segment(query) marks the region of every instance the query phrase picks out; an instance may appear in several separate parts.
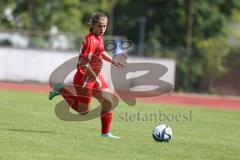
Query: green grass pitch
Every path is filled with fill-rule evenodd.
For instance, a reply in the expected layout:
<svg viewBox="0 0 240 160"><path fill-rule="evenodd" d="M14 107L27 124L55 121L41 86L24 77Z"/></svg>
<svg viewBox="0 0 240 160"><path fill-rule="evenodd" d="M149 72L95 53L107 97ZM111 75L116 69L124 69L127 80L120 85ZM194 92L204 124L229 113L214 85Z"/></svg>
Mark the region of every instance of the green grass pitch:
<svg viewBox="0 0 240 160"><path fill-rule="evenodd" d="M59 97L49 102L46 94L23 91L16 91L0 90L0 160L42 160L76 160L80 159L85 160L111 160L115 159L134 160L136 159L141 160L189 160L218 160L222 159L231 160L240 160L240 111L221 110L205 108L200 108L188 106L182 106L158 104L150 104L138 102L136 106L129 106L122 102L119 105L113 112L112 132L122 138L118 140L112 139L104 139L100 137L100 120L99 118L83 122L69 122L63 121L57 118L54 112L54 107L63 98ZM169 143L160 143L154 142L151 134L154 126L163 123L167 123L173 129L173 140ZM160 112L168 115L182 115L181 120L165 119L165 120L146 117L150 114ZM130 119L130 115L135 115L135 118ZM137 113L140 112L140 116L136 118Z"/></svg>

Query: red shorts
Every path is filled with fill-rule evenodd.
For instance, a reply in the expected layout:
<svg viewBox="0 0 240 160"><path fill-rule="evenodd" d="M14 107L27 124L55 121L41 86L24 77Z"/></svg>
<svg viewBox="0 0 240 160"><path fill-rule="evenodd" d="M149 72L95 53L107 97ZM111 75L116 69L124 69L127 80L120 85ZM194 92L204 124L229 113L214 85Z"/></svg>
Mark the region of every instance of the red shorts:
<svg viewBox="0 0 240 160"><path fill-rule="evenodd" d="M76 72L73 82L76 92L78 102L88 104L90 104L92 96L94 96L102 90L108 88L108 85L101 74L98 75L99 80L101 81L102 85L99 89L98 86L98 85L94 79L90 79L86 74L83 74L79 72Z"/></svg>

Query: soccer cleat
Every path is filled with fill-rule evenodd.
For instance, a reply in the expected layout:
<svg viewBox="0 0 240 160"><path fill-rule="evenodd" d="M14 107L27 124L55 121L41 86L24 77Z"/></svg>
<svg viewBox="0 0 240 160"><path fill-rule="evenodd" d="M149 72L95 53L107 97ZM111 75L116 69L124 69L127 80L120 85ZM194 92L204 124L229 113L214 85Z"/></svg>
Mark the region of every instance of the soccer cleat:
<svg viewBox="0 0 240 160"><path fill-rule="evenodd" d="M101 137L105 138L109 138L118 139L121 137L116 136L111 133L106 133L108 134L101 134Z"/></svg>
<svg viewBox="0 0 240 160"><path fill-rule="evenodd" d="M60 93L59 93L61 88L65 87L64 86L64 85L60 83L56 83L58 84L55 84L54 88L49 94L49 98L48 96L49 100L51 100L56 96L60 95Z"/></svg>

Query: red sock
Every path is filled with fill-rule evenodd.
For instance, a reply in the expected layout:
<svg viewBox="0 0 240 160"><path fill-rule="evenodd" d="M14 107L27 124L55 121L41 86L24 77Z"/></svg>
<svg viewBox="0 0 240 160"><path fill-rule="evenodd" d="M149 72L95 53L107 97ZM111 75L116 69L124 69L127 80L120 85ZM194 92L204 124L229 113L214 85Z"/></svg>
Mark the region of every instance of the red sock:
<svg viewBox="0 0 240 160"><path fill-rule="evenodd" d="M72 108L77 111L78 107L78 102L76 96L64 88L63 87L60 91L60 93L67 102L71 107Z"/></svg>
<svg viewBox="0 0 240 160"><path fill-rule="evenodd" d="M111 123L112 119L112 112L111 111L109 112L102 111L104 110L102 108L101 114L101 118L102 130L102 134L105 134L110 132Z"/></svg>

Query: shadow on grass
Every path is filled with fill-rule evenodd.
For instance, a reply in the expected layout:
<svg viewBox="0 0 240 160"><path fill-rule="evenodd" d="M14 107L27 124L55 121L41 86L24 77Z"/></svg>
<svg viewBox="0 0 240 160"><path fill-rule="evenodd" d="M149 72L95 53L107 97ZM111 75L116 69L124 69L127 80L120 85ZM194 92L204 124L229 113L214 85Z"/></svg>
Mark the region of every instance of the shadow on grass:
<svg viewBox="0 0 240 160"><path fill-rule="evenodd" d="M22 129L7 128L0 128L1 131L7 131L22 132L26 132L35 133L39 133L54 134L62 134L64 133L60 133L53 131L46 131L36 130Z"/></svg>

